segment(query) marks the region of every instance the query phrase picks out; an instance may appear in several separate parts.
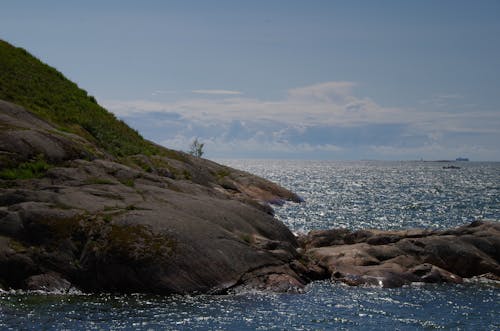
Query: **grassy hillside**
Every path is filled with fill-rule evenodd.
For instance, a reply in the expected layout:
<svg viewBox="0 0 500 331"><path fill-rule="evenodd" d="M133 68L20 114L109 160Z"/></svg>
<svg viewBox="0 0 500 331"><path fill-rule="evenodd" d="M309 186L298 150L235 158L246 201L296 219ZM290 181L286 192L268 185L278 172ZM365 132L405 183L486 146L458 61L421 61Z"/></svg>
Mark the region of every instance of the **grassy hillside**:
<svg viewBox="0 0 500 331"><path fill-rule="evenodd" d="M15 47L4 41L0 40L0 99L12 102L21 105L58 126L60 129L81 135L93 142L111 154L118 157L131 155L139 153L149 155L159 152L156 147L141 137L138 132L130 128L123 122L97 104L96 100L85 91L69 80L65 78L63 74L32 56L24 49Z"/></svg>

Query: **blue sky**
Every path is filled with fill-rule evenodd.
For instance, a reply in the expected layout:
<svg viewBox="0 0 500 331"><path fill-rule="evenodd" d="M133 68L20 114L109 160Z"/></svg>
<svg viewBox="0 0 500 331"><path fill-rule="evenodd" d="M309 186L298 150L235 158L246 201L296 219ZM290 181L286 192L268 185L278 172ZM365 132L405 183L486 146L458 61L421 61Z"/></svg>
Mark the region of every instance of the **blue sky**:
<svg viewBox="0 0 500 331"><path fill-rule="evenodd" d="M453 159L461 155L476 160L500 160L500 1L304 1L146 1L5 1L0 2L0 38L27 49L45 62L57 68L97 98L99 102L148 138L167 147L186 150L195 137L206 143L206 157L211 158L372 159L402 160L409 159Z"/></svg>

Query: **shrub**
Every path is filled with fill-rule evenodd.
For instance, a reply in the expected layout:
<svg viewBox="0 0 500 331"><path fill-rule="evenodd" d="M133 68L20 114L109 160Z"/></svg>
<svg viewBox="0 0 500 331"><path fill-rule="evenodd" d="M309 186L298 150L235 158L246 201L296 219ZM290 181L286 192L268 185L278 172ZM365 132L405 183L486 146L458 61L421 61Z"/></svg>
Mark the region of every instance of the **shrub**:
<svg viewBox="0 0 500 331"><path fill-rule="evenodd" d="M190 146L189 154L190 154L196 157L202 157L203 153L204 155L204 149L203 151L204 145L204 143L199 142L198 138L195 138L195 139Z"/></svg>

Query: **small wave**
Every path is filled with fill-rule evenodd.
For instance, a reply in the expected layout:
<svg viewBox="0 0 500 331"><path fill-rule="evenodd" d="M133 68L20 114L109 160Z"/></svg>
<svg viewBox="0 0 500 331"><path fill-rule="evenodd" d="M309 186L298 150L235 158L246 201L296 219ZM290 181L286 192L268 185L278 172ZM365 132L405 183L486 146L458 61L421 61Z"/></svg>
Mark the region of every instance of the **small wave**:
<svg viewBox="0 0 500 331"><path fill-rule="evenodd" d="M464 279L464 283L475 284L480 284L491 285L495 287L500 287L500 278L497 276L490 274L486 274L484 275L475 276L473 277Z"/></svg>
<svg viewBox="0 0 500 331"><path fill-rule="evenodd" d="M71 288L68 290L52 290L48 291L44 290L30 290L14 289L10 289L6 290L0 289L0 295L13 295L17 296L28 295L59 295L57 296L64 295L73 296L77 295L84 296L89 296L94 294L88 293L83 292L76 288Z"/></svg>

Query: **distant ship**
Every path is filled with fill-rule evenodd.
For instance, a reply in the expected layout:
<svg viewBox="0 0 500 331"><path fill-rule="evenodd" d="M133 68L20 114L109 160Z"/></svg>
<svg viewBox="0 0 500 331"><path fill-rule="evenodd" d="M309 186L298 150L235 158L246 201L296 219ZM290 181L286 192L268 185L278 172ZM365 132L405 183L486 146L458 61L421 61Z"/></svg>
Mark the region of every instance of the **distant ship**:
<svg viewBox="0 0 500 331"><path fill-rule="evenodd" d="M456 161L469 161L469 159L467 158L462 157L458 157L457 159L456 157Z"/></svg>

